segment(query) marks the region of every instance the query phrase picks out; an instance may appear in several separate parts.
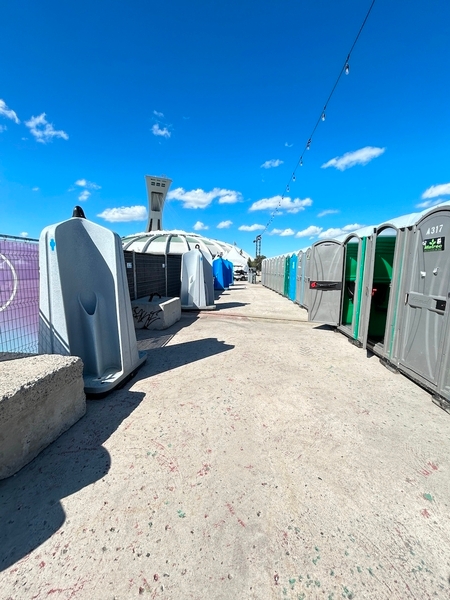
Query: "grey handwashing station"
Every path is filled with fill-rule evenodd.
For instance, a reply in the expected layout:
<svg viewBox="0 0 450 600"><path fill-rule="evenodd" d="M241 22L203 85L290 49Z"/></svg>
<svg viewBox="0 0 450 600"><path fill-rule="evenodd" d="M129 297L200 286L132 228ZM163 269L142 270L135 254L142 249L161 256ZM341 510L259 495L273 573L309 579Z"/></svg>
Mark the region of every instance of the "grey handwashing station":
<svg viewBox="0 0 450 600"><path fill-rule="evenodd" d="M124 258L120 237L111 231L85 219L81 207L76 207L72 218L44 229L41 234L39 245L40 279L40 312L39 353L72 355L81 357L85 366L83 374L86 393L94 395L109 392L145 362L147 354L138 352L129 296Z"/></svg>

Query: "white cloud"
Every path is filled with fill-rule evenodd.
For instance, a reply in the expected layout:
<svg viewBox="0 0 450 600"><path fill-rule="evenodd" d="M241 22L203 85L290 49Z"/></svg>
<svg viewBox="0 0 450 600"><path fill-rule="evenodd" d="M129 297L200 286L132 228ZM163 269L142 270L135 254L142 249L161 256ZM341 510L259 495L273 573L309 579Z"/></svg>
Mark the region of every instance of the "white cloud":
<svg viewBox="0 0 450 600"><path fill-rule="evenodd" d="M29 128L31 133L37 141L44 144L56 137L68 140L69 138L68 134L62 130L55 130L52 124L47 122L45 113L43 113L36 117L32 116L30 120L25 122L25 125Z"/></svg>
<svg viewBox="0 0 450 600"><path fill-rule="evenodd" d="M324 228L311 225L305 229L298 232L297 233L295 237L297 238L308 237L315 237L319 235L323 230L323 229Z"/></svg>
<svg viewBox="0 0 450 600"><path fill-rule="evenodd" d="M83 201L87 201L91 194L91 192L90 192L86 190L82 191L78 197L78 201L79 200L83 202Z"/></svg>
<svg viewBox="0 0 450 600"><path fill-rule="evenodd" d="M445 184L433 185L426 190L422 195L422 199L434 198L438 196L445 195L450 195L450 182Z"/></svg>
<svg viewBox="0 0 450 600"><path fill-rule="evenodd" d="M166 128L168 127L163 127L162 130L158 124L154 124L152 127L151 132L152 130L153 135L158 136L169 138L171 137L171 132Z"/></svg>
<svg viewBox="0 0 450 600"><path fill-rule="evenodd" d="M20 237L28 237L29 235L29 233L25 231L24 231L20 233Z"/></svg>
<svg viewBox="0 0 450 600"><path fill-rule="evenodd" d="M250 232L259 230L263 230L265 229L264 225L256 224L250 225L252 226L243 225L238 228L241 231L245 231Z"/></svg>
<svg viewBox="0 0 450 600"><path fill-rule="evenodd" d="M211 204L216 198L220 204L228 203L229 204L238 202L242 200L242 195L238 192L230 190L217 188L207 192L199 188L199 189L187 191L180 187L173 190L168 193L167 198L178 200L183 202L183 208L194 209L201 208L205 208Z"/></svg>
<svg viewBox="0 0 450 600"><path fill-rule="evenodd" d="M444 202L444 200L442 199L439 199L435 200L427 200L421 203L417 204L416 205L417 208L421 208L423 209L430 208Z"/></svg>
<svg viewBox="0 0 450 600"><path fill-rule="evenodd" d="M109 222L120 222L139 221L143 221L147 219L147 211L145 206L133 206L129 207L125 207L111 208L106 209L101 213L97 215L99 217Z"/></svg>
<svg viewBox="0 0 450 600"><path fill-rule="evenodd" d="M32 191L35 192L39 191L40 188L38 187L34 187L33 186Z"/></svg>
<svg viewBox="0 0 450 600"><path fill-rule="evenodd" d="M7 127L3 125L0 125L0 133L1 133L7 130Z"/></svg>
<svg viewBox="0 0 450 600"><path fill-rule="evenodd" d="M193 225L194 230L198 231L205 230L209 229L210 228L203 223L204 222L198 221Z"/></svg>
<svg viewBox="0 0 450 600"><path fill-rule="evenodd" d="M8 108L4 100L0 99L0 116L3 116L9 119L14 121L17 124L21 123L17 115L13 110Z"/></svg>
<svg viewBox="0 0 450 600"><path fill-rule="evenodd" d="M340 157L336 157L323 164L320 168L325 168L334 167L339 170L342 171L357 165L365 165L385 152L385 148L381 148L368 146L355 151L346 153Z"/></svg>
<svg viewBox="0 0 450 600"><path fill-rule="evenodd" d="M278 206L280 210L285 210L289 213L295 214L306 209L305 207L311 206L313 202L310 198L302 199L298 198L294 199L287 197L283 198L279 195L269 198L262 199L253 203L249 209L249 211L265 210L275 210Z"/></svg>
<svg viewBox="0 0 450 600"><path fill-rule="evenodd" d="M294 235L295 231L290 228L284 229L278 229L274 228L269 234L270 235L278 235L282 237L284 237Z"/></svg>
<svg viewBox="0 0 450 600"><path fill-rule="evenodd" d="M320 217L318 218L333 214L338 214L340 211L336 209L331 209L327 210L325 210L321 211L317 216Z"/></svg>
<svg viewBox="0 0 450 600"><path fill-rule="evenodd" d="M290 144L287 142L284 143L285 147L292 147L293 145L294 144Z"/></svg>
<svg viewBox="0 0 450 600"><path fill-rule="evenodd" d="M279 159L272 159L264 162L261 166L261 168L267 169L277 167L285 162Z"/></svg>
<svg viewBox="0 0 450 600"><path fill-rule="evenodd" d="M85 179L80 179L75 182L75 186L76 185L80 187L84 187L88 189L92 189L97 190L101 189L101 186L93 182L91 182Z"/></svg>
<svg viewBox="0 0 450 600"><path fill-rule="evenodd" d="M337 236L356 231L357 230L364 226L355 222L354 224L350 224L345 226L341 228L330 228L322 232L317 236L321 239L332 238L338 237Z"/></svg>
<svg viewBox="0 0 450 600"><path fill-rule="evenodd" d="M221 229L225 228L229 228L233 223L231 220L227 220L225 221L221 221L217 226L217 228Z"/></svg>
<svg viewBox="0 0 450 600"><path fill-rule="evenodd" d="M159 112L155 110L154 109L153 114L156 116L160 118L163 118L164 116L165 115L161 112Z"/></svg>
<svg viewBox="0 0 450 600"><path fill-rule="evenodd" d="M242 200L242 196L239 192L228 190L220 190L219 198L218 202L220 203L218 204L232 204L243 201Z"/></svg>

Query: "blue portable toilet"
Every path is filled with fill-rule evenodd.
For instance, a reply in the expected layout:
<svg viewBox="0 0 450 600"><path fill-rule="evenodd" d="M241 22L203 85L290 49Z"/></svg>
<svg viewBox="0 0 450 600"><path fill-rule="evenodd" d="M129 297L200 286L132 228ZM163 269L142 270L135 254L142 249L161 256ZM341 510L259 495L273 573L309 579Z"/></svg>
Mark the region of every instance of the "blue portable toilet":
<svg viewBox="0 0 450 600"><path fill-rule="evenodd" d="M228 281L229 279L228 267L227 267L226 263L222 257L216 257L212 262L213 269L214 283L214 290L221 290L228 289L229 285Z"/></svg>
<svg viewBox="0 0 450 600"><path fill-rule="evenodd" d="M226 282L227 280L227 284L226 288L227 288L234 283L234 266L232 262L226 259L223 259L225 266L227 277Z"/></svg>
<svg viewBox="0 0 450 600"><path fill-rule="evenodd" d="M289 262L289 269L290 273L288 291L288 298L295 302L296 298L296 282L297 269L298 257L295 253L291 255Z"/></svg>

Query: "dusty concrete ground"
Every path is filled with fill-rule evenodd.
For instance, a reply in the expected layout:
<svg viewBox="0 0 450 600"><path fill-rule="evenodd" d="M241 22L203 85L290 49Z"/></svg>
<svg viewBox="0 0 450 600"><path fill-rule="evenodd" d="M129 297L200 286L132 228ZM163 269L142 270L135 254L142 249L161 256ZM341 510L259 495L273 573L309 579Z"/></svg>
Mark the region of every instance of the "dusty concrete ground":
<svg viewBox="0 0 450 600"><path fill-rule="evenodd" d="M306 323L306 311L259 285L240 284L220 297L217 311L183 316L181 322L166 332L139 332L141 348L149 350L147 363L125 388L100 401L89 401L87 415L14 477L0 483L0 599L104 600L137 598L196 599L401 599L450 598L450 416L432 403L429 394L402 376L393 374L331 329Z"/></svg>

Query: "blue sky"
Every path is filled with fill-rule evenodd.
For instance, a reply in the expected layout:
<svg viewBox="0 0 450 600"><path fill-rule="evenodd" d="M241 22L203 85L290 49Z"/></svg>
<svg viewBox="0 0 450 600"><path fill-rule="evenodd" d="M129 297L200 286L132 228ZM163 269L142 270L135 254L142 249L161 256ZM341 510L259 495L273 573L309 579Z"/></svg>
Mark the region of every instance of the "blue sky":
<svg viewBox="0 0 450 600"><path fill-rule="evenodd" d="M277 2L184 0L148 1L97 0L93 2L15 0L0 6L0 234L38 236L45 226L70 218L74 204L81 204L88 218L124 235L145 230L147 202L144 175L164 175L172 179L171 196L164 210L164 228L202 231L207 236L238 244L253 255L255 235L263 232L283 194L285 199L262 237L262 253L271 256L308 246L317 239L357 225L372 225L450 198L450 109L449 44L450 2L446 0L377 0L350 60L350 74L342 76L307 152L305 146L372 0L281 0ZM290 179L303 153L303 167L297 167L295 181Z"/></svg>

